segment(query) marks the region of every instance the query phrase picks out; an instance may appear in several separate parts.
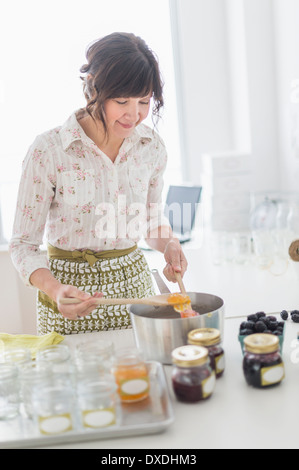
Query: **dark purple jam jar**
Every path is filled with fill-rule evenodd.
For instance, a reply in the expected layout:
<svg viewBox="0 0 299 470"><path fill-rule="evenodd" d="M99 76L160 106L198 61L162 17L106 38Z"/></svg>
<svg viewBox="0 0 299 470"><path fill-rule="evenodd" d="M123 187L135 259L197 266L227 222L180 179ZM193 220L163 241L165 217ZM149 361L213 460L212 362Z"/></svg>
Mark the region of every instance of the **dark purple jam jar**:
<svg viewBox="0 0 299 470"><path fill-rule="evenodd" d="M258 388L268 388L279 384L285 378L285 373L284 364L280 353L279 340L277 336L269 334L254 334L247 336L244 340L244 346L245 352L243 362L243 370L246 381L248 385Z"/></svg>
<svg viewBox="0 0 299 470"><path fill-rule="evenodd" d="M173 368L172 371L172 384L175 395L178 400L187 403L194 403L209 398L212 394L214 390L216 381L215 377L215 373L211 368L209 363L208 350L202 347L191 345L187 345L175 349L172 353Z"/></svg>
<svg viewBox="0 0 299 470"><path fill-rule="evenodd" d="M225 354L223 348L222 349L220 330L213 328L201 328L190 331L188 334L188 344L191 344L204 347L208 349L208 351L211 367L215 372L216 378L220 378L223 375L225 367Z"/></svg>

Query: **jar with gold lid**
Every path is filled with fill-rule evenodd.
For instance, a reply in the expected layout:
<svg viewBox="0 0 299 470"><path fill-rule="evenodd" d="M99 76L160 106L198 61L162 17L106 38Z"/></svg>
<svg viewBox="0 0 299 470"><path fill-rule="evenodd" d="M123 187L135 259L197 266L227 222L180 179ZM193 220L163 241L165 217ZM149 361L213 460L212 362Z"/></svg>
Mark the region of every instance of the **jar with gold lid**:
<svg viewBox="0 0 299 470"><path fill-rule="evenodd" d="M244 340L244 344L245 352L243 362L243 370L247 384L257 388L265 388L277 385L284 379L285 373L284 364L280 353L279 340L277 336L270 334L254 334L247 336Z"/></svg>
<svg viewBox="0 0 299 470"><path fill-rule="evenodd" d="M219 330L214 328L201 328L190 331L188 334L188 344L191 344L206 347L208 350L211 364L211 368L215 371L216 378L220 378L223 375L225 367L225 355L224 351L222 347L221 339L221 335Z"/></svg>
<svg viewBox="0 0 299 470"><path fill-rule="evenodd" d="M172 353L172 360L173 364L172 375L172 383L174 392L176 397L179 401L192 403L207 399L211 396L214 390L216 381L215 377L215 373L210 366L208 351L206 348L194 345L186 345L175 349Z"/></svg>

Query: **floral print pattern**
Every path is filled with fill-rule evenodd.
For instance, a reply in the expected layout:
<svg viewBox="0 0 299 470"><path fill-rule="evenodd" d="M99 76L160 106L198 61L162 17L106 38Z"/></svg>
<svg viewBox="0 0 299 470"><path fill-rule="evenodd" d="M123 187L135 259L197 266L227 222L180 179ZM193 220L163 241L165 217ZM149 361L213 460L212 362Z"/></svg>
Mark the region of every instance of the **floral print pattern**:
<svg viewBox="0 0 299 470"><path fill-rule="evenodd" d="M75 111L63 125L38 136L30 147L24 160L10 250L13 262L27 286L30 286L29 278L33 271L40 268L49 268L47 256L39 250L44 241L67 250L84 249L88 248L97 251L128 248L134 245L141 238L141 234L131 234L118 228L125 214L128 226L135 215L130 208L137 203L144 204L147 213L145 230L169 223L164 217L161 202L161 195L163 184L163 175L166 165L167 157L164 143L158 134L144 124L140 124L129 138L125 139L114 162L97 147L92 140L87 137L79 123ZM107 233L103 231L104 223L99 230L99 223L106 217L98 209L102 204L108 204L113 207L116 231ZM160 210L149 210L154 203Z"/></svg>

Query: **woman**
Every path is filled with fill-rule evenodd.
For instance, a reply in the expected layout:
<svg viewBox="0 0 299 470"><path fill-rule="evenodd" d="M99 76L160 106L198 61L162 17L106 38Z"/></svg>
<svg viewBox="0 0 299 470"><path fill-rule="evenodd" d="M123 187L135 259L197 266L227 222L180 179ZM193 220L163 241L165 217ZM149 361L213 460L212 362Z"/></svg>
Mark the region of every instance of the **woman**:
<svg viewBox="0 0 299 470"><path fill-rule="evenodd" d="M187 263L178 240L174 238L168 223L162 216L161 201L166 155L164 144L156 132L142 123L149 113L151 103L153 99L153 116L158 116L163 104L162 83L157 60L143 40L130 33L113 33L93 43L87 50L87 62L81 69L84 91L87 102L86 107L72 114L66 123L37 137L24 160L13 233L10 248L13 262L26 284L38 289L37 309L38 333L45 334L53 330L61 334L69 334L131 327L127 306L98 306L95 300L102 295L106 297L142 297L154 294L150 273L143 254L136 244L143 234L151 247L163 253L167 264L163 272L168 280L175 282L174 271L186 272ZM48 244L48 256L43 255L40 250L45 231ZM81 300L79 304L65 305L60 300L73 297Z"/></svg>

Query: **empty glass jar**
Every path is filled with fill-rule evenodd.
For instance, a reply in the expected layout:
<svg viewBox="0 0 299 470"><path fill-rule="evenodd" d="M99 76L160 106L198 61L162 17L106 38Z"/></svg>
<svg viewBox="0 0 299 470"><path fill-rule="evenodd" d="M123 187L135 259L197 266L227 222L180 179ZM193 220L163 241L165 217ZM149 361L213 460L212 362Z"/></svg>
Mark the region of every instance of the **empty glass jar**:
<svg viewBox="0 0 299 470"><path fill-rule="evenodd" d="M20 390L18 376L18 369L16 365L12 363L0 363L0 420L5 420L15 418L19 414L20 404Z"/></svg>
<svg viewBox="0 0 299 470"><path fill-rule="evenodd" d="M63 383L59 381L54 381L50 384L41 384L36 387L33 392L33 406L34 418L39 432L43 435L53 435L66 433L75 429L75 396L73 387L69 384Z"/></svg>
<svg viewBox="0 0 299 470"><path fill-rule="evenodd" d="M97 363L99 373L105 373L110 371L112 365L114 354L114 346L113 342L106 340L97 340L99 341L86 342L80 343L76 348L76 362L81 365L87 364L91 362Z"/></svg>
<svg viewBox="0 0 299 470"><path fill-rule="evenodd" d="M51 377L51 368L47 362L39 361L32 361L22 365L19 369L19 377L21 398L23 403L24 411L28 418L32 418L33 414L33 393L35 388L39 385L45 385L50 381Z"/></svg>
<svg viewBox="0 0 299 470"><path fill-rule="evenodd" d="M119 420L120 416L119 398L116 392L116 384L111 375L104 375L100 378L91 379L85 379L78 383L77 394L78 392L78 405L81 417L81 423L84 428L102 428L116 425Z"/></svg>
<svg viewBox="0 0 299 470"><path fill-rule="evenodd" d="M8 348L2 351L0 355L0 363L13 363L17 366L30 362L32 359L31 352L29 348L23 347L24 348L19 347L21 348Z"/></svg>
<svg viewBox="0 0 299 470"><path fill-rule="evenodd" d="M61 344L54 345L48 346L38 350L36 354L36 361L39 362L40 361L48 363L51 369L52 374L58 379L62 381L68 381L74 385L76 378L76 372L74 364L72 360L69 347Z"/></svg>

